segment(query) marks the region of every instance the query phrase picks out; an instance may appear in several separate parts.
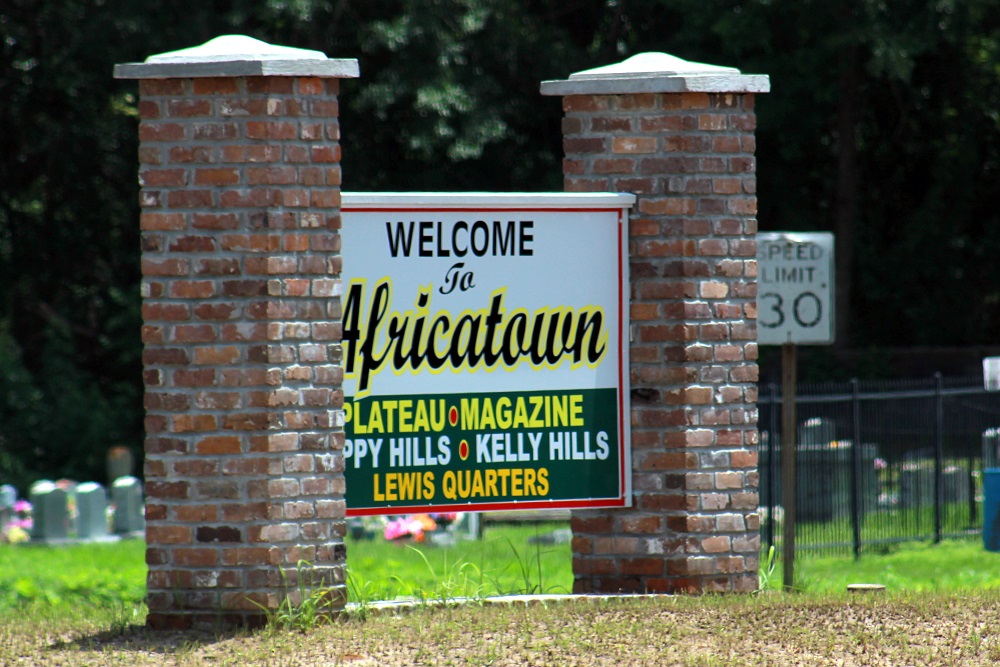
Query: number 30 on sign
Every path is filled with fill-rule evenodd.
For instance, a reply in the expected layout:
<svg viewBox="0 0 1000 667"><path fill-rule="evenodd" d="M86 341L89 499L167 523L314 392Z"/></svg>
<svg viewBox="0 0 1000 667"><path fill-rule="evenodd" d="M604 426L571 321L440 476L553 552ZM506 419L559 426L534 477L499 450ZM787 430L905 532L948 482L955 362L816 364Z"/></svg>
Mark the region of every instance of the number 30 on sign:
<svg viewBox="0 0 1000 667"><path fill-rule="evenodd" d="M831 344L834 339L834 236L829 233L758 233L758 344Z"/></svg>

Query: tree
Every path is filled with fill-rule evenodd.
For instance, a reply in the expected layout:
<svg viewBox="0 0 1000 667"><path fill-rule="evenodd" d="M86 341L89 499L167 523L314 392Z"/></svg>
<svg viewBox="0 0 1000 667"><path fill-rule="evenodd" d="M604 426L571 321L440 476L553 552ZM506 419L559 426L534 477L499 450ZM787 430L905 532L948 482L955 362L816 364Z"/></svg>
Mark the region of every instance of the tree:
<svg viewBox="0 0 1000 667"><path fill-rule="evenodd" d="M562 156L559 101L539 96L539 82L648 51L666 51L682 57L771 75L772 92L758 99L759 220L764 230L832 230L838 237L840 346L985 345L1000 342L1000 226L995 203L1000 195L1000 6L989 0L585 0L238 0L150 4L126 0L7 0L0 8L0 245L0 425L0 481L66 474L101 479L105 447L125 443L141 454L135 83L111 79L112 66L233 32L361 60L362 79L343 84L341 100L346 190L560 190Z"/></svg>

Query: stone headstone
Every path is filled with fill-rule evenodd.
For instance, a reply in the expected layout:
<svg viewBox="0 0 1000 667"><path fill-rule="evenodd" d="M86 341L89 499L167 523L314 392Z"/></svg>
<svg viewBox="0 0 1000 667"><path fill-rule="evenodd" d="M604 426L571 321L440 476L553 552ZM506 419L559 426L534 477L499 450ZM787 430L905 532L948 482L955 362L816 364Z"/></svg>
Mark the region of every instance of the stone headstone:
<svg viewBox="0 0 1000 667"><path fill-rule="evenodd" d="M900 508L930 507L935 504L935 474L932 463L928 462L921 467L911 466L902 470L900 474ZM963 469L949 466L942 471L942 503L968 502L969 494L969 480L967 471Z"/></svg>
<svg viewBox="0 0 1000 667"><path fill-rule="evenodd" d="M17 491L13 486L5 484L0 487L0 533L2 533L14 517L14 505L17 499Z"/></svg>
<svg viewBox="0 0 1000 667"><path fill-rule="evenodd" d="M925 506L934 506L934 472L930 464L923 465L913 464L905 464L899 475L900 499L899 504L901 508L911 508Z"/></svg>
<svg viewBox="0 0 1000 667"><path fill-rule="evenodd" d="M31 535L33 541L49 542L62 541L69 538L69 522L68 493L51 482L43 481L32 485L29 498L33 508L33 524Z"/></svg>
<svg viewBox="0 0 1000 667"><path fill-rule="evenodd" d="M140 481L134 477L126 476L115 480L112 486L112 499L115 505L114 526L114 533L121 535L135 534L143 532L145 528L143 495Z"/></svg>
<svg viewBox="0 0 1000 667"><path fill-rule="evenodd" d="M1000 467L1000 427L987 428L982 433L982 469L987 469Z"/></svg>
<svg viewBox="0 0 1000 667"><path fill-rule="evenodd" d="M800 423L797 436L799 446L808 445L828 445L836 440L836 432L835 425L833 421L820 418L812 418Z"/></svg>
<svg viewBox="0 0 1000 667"><path fill-rule="evenodd" d="M17 500L17 492L16 488L9 484L0 485L0 510L8 509L12 510Z"/></svg>
<svg viewBox="0 0 1000 667"><path fill-rule="evenodd" d="M481 540L483 535L482 514L479 512L466 512L461 515L455 526L456 533L463 539L472 540Z"/></svg>
<svg viewBox="0 0 1000 667"><path fill-rule="evenodd" d="M127 447L118 446L109 448L106 459L107 479L110 484L119 478L133 475L134 469L134 458L131 450Z"/></svg>
<svg viewBox="0 0 1000 667"><path fill-rule="evenodd" d="M76 536L82 540L100 540L108 537L107 504L107 493L102 485L92 482L77 485L76 492L77 513L76 520Z"/></svg>
<svg viewBox="0 0 1000 667"><path fill-rule="evenodd" d="M55 485L53 481L45 479L41 479L33 483L29 488L29 501L30 499L30 495L38 488L47 488Z"/></svg>

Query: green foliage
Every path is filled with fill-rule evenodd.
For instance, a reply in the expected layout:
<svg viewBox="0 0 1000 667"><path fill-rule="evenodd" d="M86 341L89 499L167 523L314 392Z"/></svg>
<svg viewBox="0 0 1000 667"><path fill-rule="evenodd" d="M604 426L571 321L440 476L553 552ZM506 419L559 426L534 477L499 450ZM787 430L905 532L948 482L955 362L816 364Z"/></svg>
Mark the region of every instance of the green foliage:
<svg viewBox="0 0 1000 667"><path fill-rule="evenodd" d="M112 65L199 43L220 34L239 33L360 60L362 77L344 82L341 99L346 190L561 190L560 104L538 94L539 82L647 50L770 74L774 91L758 98L759 216L762 230L834 230L843 241L837 271L847 289L838 321L848 322L840 346L995 345L1000 333L1000 225L995 204L1000 194L1000 6L989 0L930 0L890 3L867 0L585 0L569 3L552 0L237 0L222 5L201 2L141 3L124 0L9 0L0 7L0 315L0 379L5 384L0 410L0 476L62 475L100 479L103 447L124 443L139 451L142 436L135 83L111 79Z"/></svg>
<svg viewBox="0 0 1000 667"><path fill-rule="evenodd" d="M105 482L104 457L108 447L134 441L135 426L126 418L132 411L138 389L131 383L119 381L105 392L77 362L69 336L55 329L49 330L41 348L40 372L36 375L28 370L20 347L0 320L0 376L6 380L0 391L0 481L18 486L23 496L27 494L27 480L45 477L52 479L64 477Z"/></svg>
<svg viewBox="0 0 1000 667"><path fill-rule="evenodd" d="M773 585L774 573L777 563L776 550L773 544L768 550L766 556L761 562L759 570L759 591L770 591Z"/></svg>
<svg viewBox="0 0 1000 667"><path fill-rule="evenodd" d="M266 613L268 630L272 632L279 631L290 631L305 632L328 623L332 620L332 604L337 596L335 589L324 582L316 580L311 564L300 560L296 567L296 595L288 595L287 572L282 568L281 576L286 585L286 595L281 601L277 609L272 610L257 604Z"/></svg>

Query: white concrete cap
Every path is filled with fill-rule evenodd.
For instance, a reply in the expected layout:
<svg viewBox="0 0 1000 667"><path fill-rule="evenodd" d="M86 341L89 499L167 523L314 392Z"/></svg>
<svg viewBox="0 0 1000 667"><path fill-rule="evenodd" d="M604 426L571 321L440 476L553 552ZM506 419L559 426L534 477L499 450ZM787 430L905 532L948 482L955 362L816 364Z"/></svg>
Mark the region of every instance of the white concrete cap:
<svg viewBox="0 0 1000 667"><path fill-rule="evenodd" d="M355 78L360 75L357 59L331 59L319 51L270 44L244 35L223 35L198 46L150 56L142 63L116 64L114 71L115 78L131 79L164 78L262 76L312 76L338 78Z"/></svg>
<svg viewBox="0 0 1000 667"><path fill-rule="evenodd" d="M674 92L717 92L721 93L766 92L770 90L769 78L765 75L745 75L735 68L688 61L666 53L649 52L635 55L621 62L574 73L567 80L542 81L541 90L542 95L617 94Z"/></svg>
<svg viewBox="0 0 1000 667"><path fill-rule="evenodd" d="M244 35L224 35L215 38L201 45L156 55L149 56L144 62L149 63L178 62L214 62L244 60L326 60L327 56L319 51L270 44L266 42Z"/></svg>

